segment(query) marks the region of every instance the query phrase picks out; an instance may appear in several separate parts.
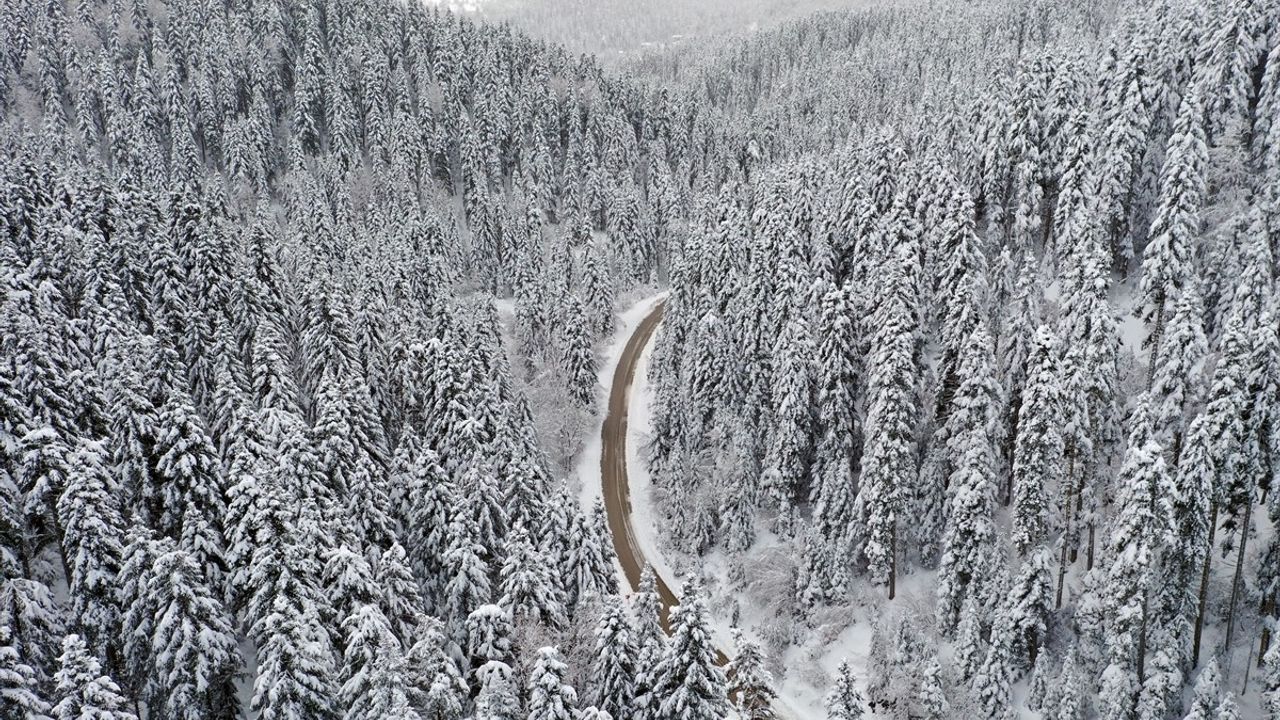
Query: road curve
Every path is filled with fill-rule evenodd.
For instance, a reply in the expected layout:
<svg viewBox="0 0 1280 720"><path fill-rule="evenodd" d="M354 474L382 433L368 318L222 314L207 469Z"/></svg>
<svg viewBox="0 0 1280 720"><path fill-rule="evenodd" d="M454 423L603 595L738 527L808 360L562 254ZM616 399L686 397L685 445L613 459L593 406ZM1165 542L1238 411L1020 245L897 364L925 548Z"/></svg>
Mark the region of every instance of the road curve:
<svg viewBox="0 0 1280 720"><path fill-rule="evenodd" d="M617 556L632 592L638 589L642 571L647 562L636 538L632 522L627 467L627 439L630 392L639 360L662 318L666 303L665 299L658 302L639 324L627 342L617 364L611 383L607 414L602 426L601 463L602 488L608 524ZM657 590L660 600L662 623L667 630L669 609L678 603L678 599L664 580L655 574Z"/></svg>

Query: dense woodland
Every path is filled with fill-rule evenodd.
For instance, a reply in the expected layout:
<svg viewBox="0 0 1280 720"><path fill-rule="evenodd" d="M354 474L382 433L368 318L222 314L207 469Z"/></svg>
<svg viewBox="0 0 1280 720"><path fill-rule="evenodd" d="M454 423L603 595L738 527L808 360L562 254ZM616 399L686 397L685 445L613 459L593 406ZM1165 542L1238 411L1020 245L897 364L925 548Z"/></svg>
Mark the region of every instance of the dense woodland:
<svg viewBox="0 0 1280 720"><path fill-rule="evenodd" d="M1233 718L1251 666L1245 714L1280 718L1280 643L1271 642L1280 573L1280 503L1272 485L1280 471L1280 320L1275 284L1280 217L1280 9L1274 2L1230 1L1120 4L999 4L817 17L692 58L658 57L649 63L701 90L710 113L743 119L741 171L700 208L671 270L672 294L652 371L657 386L652 459L677 542L691 553L720 552L747 562L762 541L785 544L795 559L789 594L776 608L793 619L770 629L782 649L834 605L869 601L880 613L866 670L867 695L889 717L1009 716L1011 703L1055 719ZM903 584L919 589L900 612L889 611Z"/></svg>
<svg viewBox="0 0 1280 720"><path fill-rule="evenodd" d="M6 0L0 21L0 718L705 720L774 718L775 658L826 608L862 602L876 615L869 664L822 678L830 717L1013 717L1025 707L1055 720L1280 717L1280 642L1271 642L1280 573L1280 502L1270 490L1280 462L1280 316L1274 284L1280 227L1280 10L1273 0L935 2L816 15L760 33L652 52L618 72L512 29L394 0ZM599 416L597 351L616 328L615 299L671 287L652 365L655 398L650 461L675 545L745 560L766 540L788 547L794 568L778 607L787 632L740 632L728 667L717 667L708 606L695 572L665 626L652 580L622 596L602 506L583 508L570 471ZM903 607L914 579L929 600Z"/></svg>
<svg viewBox="0 0 1280 720"><path fill-rule="evenodd" d="M0 292L0 718L485 718L621 718L700 701L713 714L727 707L724 676L715 668L694 583L666 641L652 592L621 602L601 506L584 512L564 482L566 464L582 440L596 393L595 342L612 329L615 292L655 278L665 246L713 154L691 111L668 95L606 77L596 64L499 27L394 2L16 0L5 3L0 28L2 288Z"/></svg>

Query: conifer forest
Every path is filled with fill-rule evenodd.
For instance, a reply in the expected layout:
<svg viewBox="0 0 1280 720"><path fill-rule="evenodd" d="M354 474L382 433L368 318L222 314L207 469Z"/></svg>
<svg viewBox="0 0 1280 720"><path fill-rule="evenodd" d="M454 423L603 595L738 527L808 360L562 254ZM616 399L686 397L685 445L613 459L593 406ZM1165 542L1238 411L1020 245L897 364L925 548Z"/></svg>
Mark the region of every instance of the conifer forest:
<svg viewBox="0 0 1280 720"><path fill-rule="evenodd" d="M472 0L0 0L0 720L1280 720L1280 0Z"/></svg>

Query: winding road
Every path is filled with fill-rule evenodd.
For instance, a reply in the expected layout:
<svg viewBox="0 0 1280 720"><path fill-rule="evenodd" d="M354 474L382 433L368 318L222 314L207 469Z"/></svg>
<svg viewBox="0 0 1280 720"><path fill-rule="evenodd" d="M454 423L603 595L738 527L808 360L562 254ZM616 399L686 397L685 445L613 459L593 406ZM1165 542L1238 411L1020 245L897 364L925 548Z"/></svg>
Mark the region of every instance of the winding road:
<svg viewBox="0 0 1280 720"><path fill-rule="evenodd" d="M601 474L606 515L616 554L632 592L638 589L642 572L647 562L636 538L632 522L627 464L627 442L630 393L639 361L663 316L666 301L661 299L642 320L626 343L614 373L609 394L608 411L602 427ZM678 603L678 599L664 580L655 574L657 590L661 603L661 622L666 630L670 608Z"/></svg>

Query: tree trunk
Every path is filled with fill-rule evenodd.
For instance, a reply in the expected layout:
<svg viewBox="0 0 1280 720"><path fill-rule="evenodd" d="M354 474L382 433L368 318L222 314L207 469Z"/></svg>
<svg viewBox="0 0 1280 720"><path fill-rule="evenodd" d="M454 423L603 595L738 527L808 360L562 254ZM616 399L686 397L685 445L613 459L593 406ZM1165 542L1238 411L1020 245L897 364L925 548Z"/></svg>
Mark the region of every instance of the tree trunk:
<svg viewBox="0 0 1280 720"><path fill-rule="evenodd" d="M1057 580L1055 609L1060 609L1062 605L1066 570L1068 563L1068 542L1074 520L1072 508L1072 486L1068 483L1066 491L1065 503L1066 514Z"/></svg>
<svg viewBox="0 0 1280 720"><path fill-rule="evenodd" d="M1199 591L1199 604L1194 629L1192 658L1194 667L1198 667L1202 638L1203 625L1206 612L1208 585L1218 509L1216 502L1211 504L1208 541L1204 556Z"/></svg>
<svg viewBox="0 0 1280 720"><path fill-rule="evenodd" d="M896 518L891 528L890 545L890 561L889 584L888 599L892 601L895 597L896 585L896 566L897 562L896 545Z"/></svg>
<svg viewBox="0 0 1280 720"><path fill-rule="evenodd" d="M1069 492L1067 511L1069 520L1066 530L1070 533L1079 508L1079 493L1076 488L1075 471L1074 443L1068 451L1068 471L1067 475ZM1068 563L1074 563L1078 558L1078 542L1068 542L1069 548ZM1065 536L1070 539L1069 535Z"/></svg>
<svg viewBox="0 0 1280 720"><path fill-rule="evenodd" d="M1229 648L1233 637L1236 609L1242 583L1243 565L1251 522L1251 516L1253 504L1253 492L1251 488L1248 492L1248 500L1243 517L1243 522L1240 532L1239 543L1228 610L1227 627L1224 643L1224 647Z"/></svg>
<svg viewBox="0 0 1280 720"><path fill-rule="evenodd" d="M1140 625L1139 632L1137 654L1137 674L1139 687L1142 685L1145 679L1145 656L1147 644L1148 593L1147 589L1143 589L1142 618Z"/></svg>
<svg viewBox="0 0 1280 720"><path fill-rule="evenodd" d="M1262 601L1260 611L1260 615L1264 620L1260 637L1257 659L1258 668L1262 668L1264 663L1264 658L1269 648L1271 640L1271 631L1270 624L1265 621L1269 615L1273 614L1275 610L1275 594L1272 592L1265 595Z"/></svg>
<svg viewBox="0 0 1280 720"><path fill-rule="evenodd" d="M1087 554L1086 571L1092 570L1094 565L1095 553L1095 536L1096 532L1095 523L1090 521L1089 525Z"/></svg>

